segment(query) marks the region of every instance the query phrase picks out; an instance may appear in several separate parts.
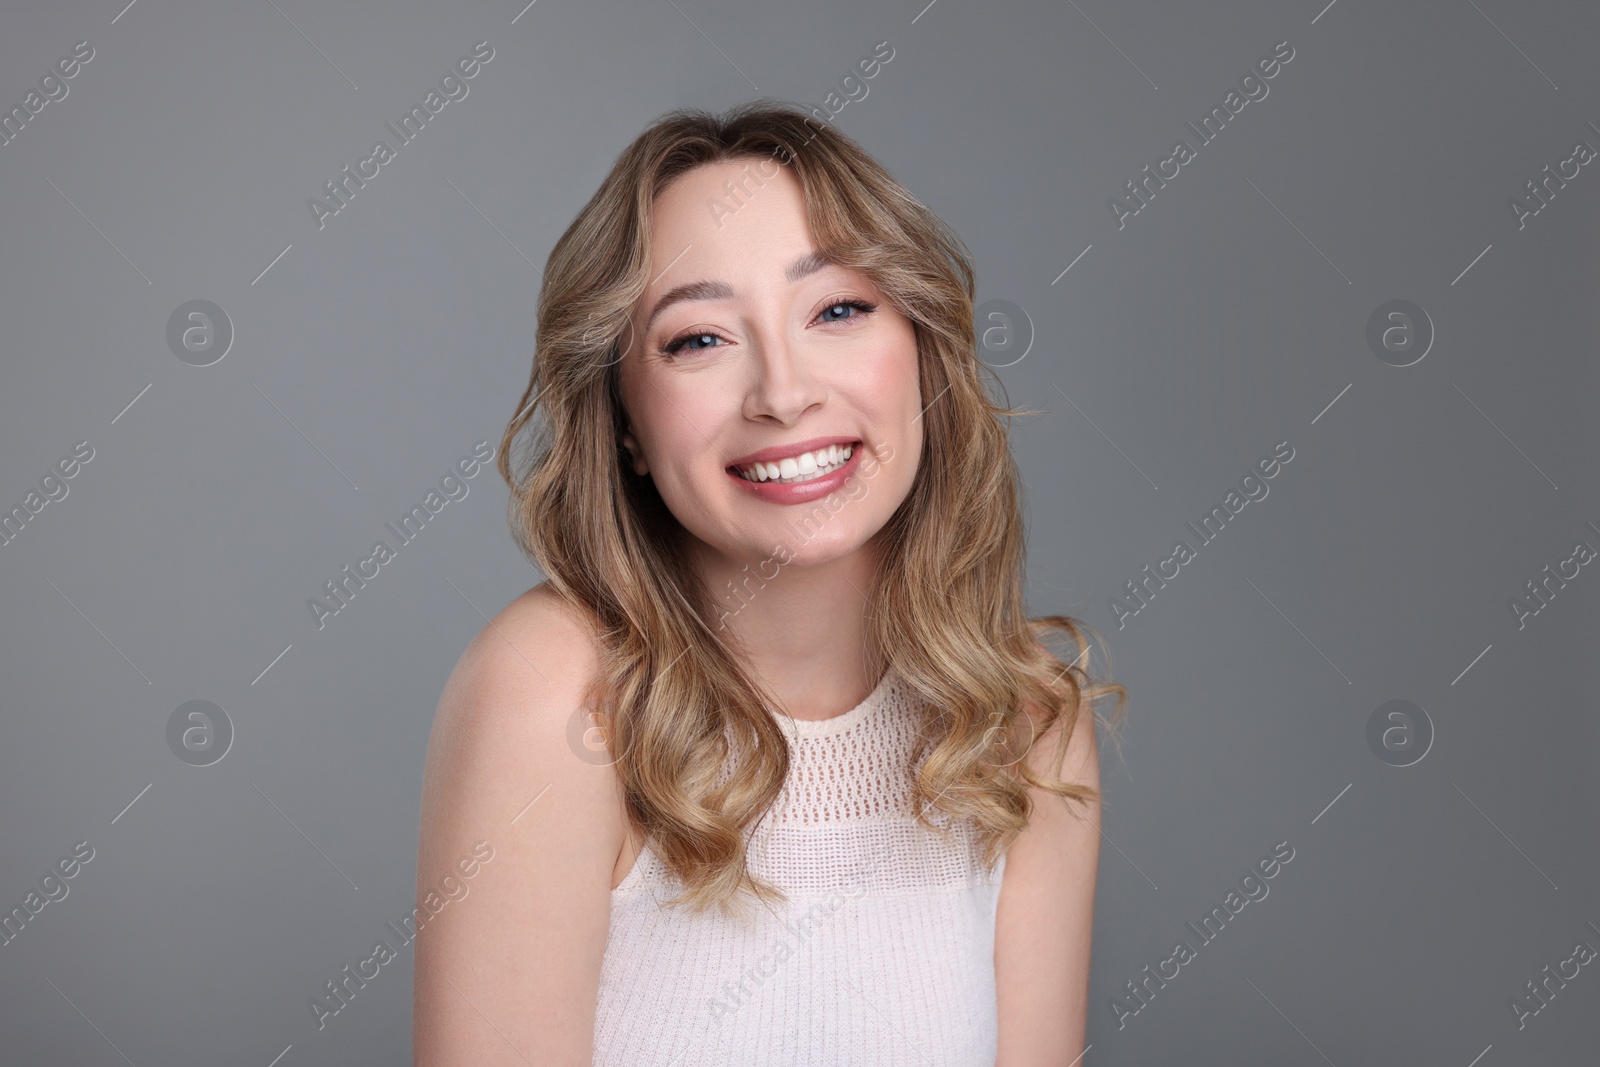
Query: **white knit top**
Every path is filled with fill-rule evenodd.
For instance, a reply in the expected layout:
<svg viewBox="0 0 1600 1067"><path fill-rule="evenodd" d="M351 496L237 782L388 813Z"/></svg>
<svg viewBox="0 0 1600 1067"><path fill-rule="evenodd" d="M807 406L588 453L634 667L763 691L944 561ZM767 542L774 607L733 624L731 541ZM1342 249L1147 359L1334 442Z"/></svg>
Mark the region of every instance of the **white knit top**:
<svg viewBox="0 0 1600 1067"><path fill-rule="evenodd" d="M774 713L790 742L791 768L774 809L747 838L750 870L787 892L788 904L754 905L746 918L726 917L714 908L701 916L663 904L682 888L647 844L626 878L612 891L609 935L601 970L594 1036L593 1067L835 1067L992 1067L998 1049L993 930L1005 856L988 873L971 824L930 808L930 822L951 829L949 839L916 823L911 800L911 752L917 724L913 697L890 670L861 705L821 722Z"/></svg>

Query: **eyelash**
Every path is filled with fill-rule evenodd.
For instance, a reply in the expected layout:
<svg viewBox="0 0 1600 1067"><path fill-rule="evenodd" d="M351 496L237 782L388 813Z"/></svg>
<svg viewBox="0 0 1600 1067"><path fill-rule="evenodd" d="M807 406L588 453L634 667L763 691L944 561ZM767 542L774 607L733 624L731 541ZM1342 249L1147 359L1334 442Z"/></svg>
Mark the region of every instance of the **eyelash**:
<svg viewBox="0 0 1600 1067"><path fill-rule="evenodd" d="M660 354L669 361L678 357L679 352L689 341L706 336L716 336L712 330L691 330L677 336L662 346ZM877 305L867 301L855 299L844 299L831 302L823 308L824 313L840 306L851 307L863 313L859 316L851 316L847 319L833 319L832 322L846 322L869 315L877 310ZM700 349L697 351L706 351L710 349Z"/></svg>

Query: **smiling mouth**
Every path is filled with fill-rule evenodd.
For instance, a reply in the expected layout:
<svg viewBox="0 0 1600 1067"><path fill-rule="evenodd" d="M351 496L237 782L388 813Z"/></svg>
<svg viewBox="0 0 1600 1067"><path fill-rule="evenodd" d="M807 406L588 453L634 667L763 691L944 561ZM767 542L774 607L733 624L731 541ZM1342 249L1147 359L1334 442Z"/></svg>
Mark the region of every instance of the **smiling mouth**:
<svg viewBox="0 0 1600 1067"><path fill-rule="evenodd" d="M843 445L835 445L771 462L762 462L727 468L729 472L750 482L790 484L809 481L827 474L845 465L862 442L858 441Z"/></svg>

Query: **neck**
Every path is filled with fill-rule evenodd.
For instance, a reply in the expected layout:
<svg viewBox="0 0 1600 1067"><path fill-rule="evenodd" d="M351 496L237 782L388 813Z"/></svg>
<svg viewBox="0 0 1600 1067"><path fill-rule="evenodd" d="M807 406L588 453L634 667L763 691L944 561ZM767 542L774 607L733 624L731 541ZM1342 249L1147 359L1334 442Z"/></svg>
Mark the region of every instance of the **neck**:
<svg viewBox="0 0 1600 1067"><path fill-rule="evenodd" d="M749 560L704 553L697 555L694 565L714 604L712 626L722 625L732 636L731 644L744 652L749 670L780 700L783 710L796 719L826 719L860 704L880 679L871 673L866 647L867 615L873 610L866 600L880 564L875 544L871 542L843 557L812 564L786 556Z"/></svg>

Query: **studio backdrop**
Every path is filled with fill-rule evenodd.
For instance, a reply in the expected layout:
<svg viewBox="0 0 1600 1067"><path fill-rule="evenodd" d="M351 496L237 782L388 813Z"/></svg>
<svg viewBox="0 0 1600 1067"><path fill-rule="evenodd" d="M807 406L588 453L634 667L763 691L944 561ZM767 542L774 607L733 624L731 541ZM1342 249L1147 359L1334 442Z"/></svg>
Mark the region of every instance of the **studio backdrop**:
<svg viewBox="0 0 1600 1067"><path fill-rule="evenodd" d="M495 451L527 378L544 257L631 138L670 107L721 109L761 96L798 103L851 136L964 237L979 268L975 323L995 397L1042 412L1010 421L1026 494L1031 614L1069 613L1100 630L1129 701L1122 748L1102 744L1104 815L1085 1064L1499 1065L1592 1062L1600 1039L1600 873L1595 772L1600 529L1596 352L1600 167L1600 9L1579 2L1001 3L482 2L28 3L0 14L0 671L0 1058L12 1063L322 1066L409 1063L418 815L425 744L446 676L472 634L542 576L513 545Z"/></svg>

